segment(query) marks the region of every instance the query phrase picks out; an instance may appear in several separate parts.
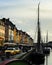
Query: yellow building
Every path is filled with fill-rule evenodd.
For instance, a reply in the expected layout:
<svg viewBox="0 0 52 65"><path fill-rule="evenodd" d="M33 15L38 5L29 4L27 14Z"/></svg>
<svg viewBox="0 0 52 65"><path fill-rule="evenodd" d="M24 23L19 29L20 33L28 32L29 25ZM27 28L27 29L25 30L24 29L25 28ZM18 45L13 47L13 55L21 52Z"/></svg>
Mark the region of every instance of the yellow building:
<svg viewBox="0 0 52 65"><path fill-rule="evenodd" d="M0 46L4 44L3 43L5 39L5 28L4 23L1 19L0 21Z"/></svg>
<svg viewBox="0 0 52 65"><path fill-rule="evenodd" d="M7 40L12 41L13 41L14 35L13 34L13 30L11 29L9 29L9 39Z"/></svg>
<svg viewBox="0 0 52 65"><path fill-rule="evenodd" d="M28 45L28 37L26 33L25 34L24 39L24 43Z"/></svg>
<svg viewBox="0 0 52 65"><path fill-rule="evenodd" d="M14 27L14 32L13 30L14 38L14 42L17 43L18 43L17 38L18 34L17 36L18 31L16 27Z"/></svg>
<svg viewBox="0 0 52 65"><path fill-rule="evenodd" d="M20 30L18 30L17 36L17 40L18 44L21 44L22 42L22 31Z"/></svg>
<svg viewBox="0 0 52 65"><path fill-rule="evenodd" d="M29 45L33 45L33 39L25 32L23 32L23 44Z"/></svg>
<svg viewBox="0 0 52 65"><path fill-rule="evenodd" d="M23 32L23 44L26 44L27 42L27 36L26 32Z"/></svg>
<svg viewBox="0 0 52 65"><path fill-rule="evenodd" d="M0 19L0 46L4 44L1 44L5 41L6 42L12 42L20 44L27 44L28 45L33 44L33 40L32 39L27 33L22 31L23 30L18 30L14 24L9 20L9 17L8 19L2 18L4 19Z"/></svg>

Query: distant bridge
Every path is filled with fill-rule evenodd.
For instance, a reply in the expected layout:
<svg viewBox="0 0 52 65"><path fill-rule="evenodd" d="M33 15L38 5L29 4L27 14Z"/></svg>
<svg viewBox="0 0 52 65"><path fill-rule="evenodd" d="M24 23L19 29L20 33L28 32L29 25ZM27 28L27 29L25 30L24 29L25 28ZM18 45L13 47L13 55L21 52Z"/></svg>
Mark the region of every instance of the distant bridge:
<svg viewBox="0 0 52 65"><path fill-rule="evenodd" d="M40 43L45 47L50 47L52 50L52 42L47 42L49 43ZM36 47L36 44L38 43L34 43L33 46Z"/></svg>
<svg viewBox="0 0 52 65"><path fill-rule="evenodd" d="M52 42L50 42L42 44L46 47L48 47L52 48Z"/></svg>

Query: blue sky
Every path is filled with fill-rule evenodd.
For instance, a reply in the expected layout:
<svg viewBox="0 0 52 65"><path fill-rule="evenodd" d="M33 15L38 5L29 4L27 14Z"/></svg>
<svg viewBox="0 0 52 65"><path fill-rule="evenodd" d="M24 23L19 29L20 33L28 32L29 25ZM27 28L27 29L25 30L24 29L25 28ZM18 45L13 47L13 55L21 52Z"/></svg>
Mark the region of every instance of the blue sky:
<svg viewBox="0 0 52 65"><path fill-rule="evenodd" d="M4 0L0 0L0 18L6 17L4 18L10 18L11 21L15 24L18 29L25 31L34 39L35 33L35 31L38 31L36 30L37 24L37 6L39 1L40 1L40 22L41 26L42 38L44 39L46 35L47 30L49 34L48 33L49 37L49 40L52 40L52 0Z"/></svg>

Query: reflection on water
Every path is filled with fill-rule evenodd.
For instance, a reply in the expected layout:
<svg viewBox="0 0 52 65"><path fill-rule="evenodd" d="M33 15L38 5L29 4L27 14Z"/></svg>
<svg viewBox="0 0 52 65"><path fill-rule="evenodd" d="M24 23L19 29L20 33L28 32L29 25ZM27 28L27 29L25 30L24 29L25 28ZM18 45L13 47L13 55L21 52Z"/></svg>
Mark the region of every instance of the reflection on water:
<svg viewBox="0 0 52 65"><path fill-rule="evenodd" d="M49 56L45 57L45 64L41 64L41 65L52 65L52 50L50 50L50 55ZM48 62L46 63L46 62ZM47 61L46 60L47 60Z"/></svg>
<svg viewBox="0 0 52 65"><path fill-rule="evenodd" d="M52 65L52 51L51 49L50 56L48 58L48 65Z"/></svg>
<svg viewBox="0 0 52 65"><path fill-rule="evenodd" d="M48 56L48 60L47 65L52 65L52 50L50 50L50 55ZM46 65L46 57L45 59L45 65Z"/></svg>

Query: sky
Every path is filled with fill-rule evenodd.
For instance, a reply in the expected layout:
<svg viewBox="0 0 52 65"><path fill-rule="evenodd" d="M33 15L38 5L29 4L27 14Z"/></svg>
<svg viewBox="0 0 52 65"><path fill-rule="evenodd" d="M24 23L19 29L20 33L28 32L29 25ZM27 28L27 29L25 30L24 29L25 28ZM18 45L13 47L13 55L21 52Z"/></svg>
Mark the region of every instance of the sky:
<svg viewBox="0 0 52 65"><path fill-rule="evenodd" d="M43 41L45 38L46 40L46 35L48 30L48 40L51 41L52 41L52 0L0 0L0 18L4 18L2 17L7 18L9 18L12 23L16 25L17 29L27 32L35 41L37 37L37 12L38 4L40 1L40 21L41 33Z"/></svg>

